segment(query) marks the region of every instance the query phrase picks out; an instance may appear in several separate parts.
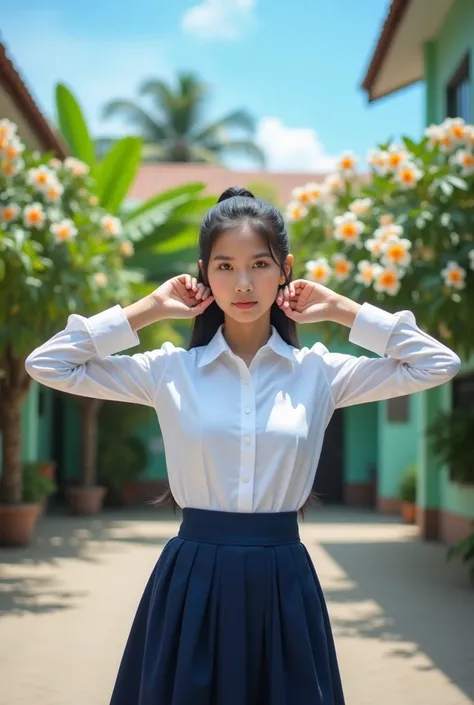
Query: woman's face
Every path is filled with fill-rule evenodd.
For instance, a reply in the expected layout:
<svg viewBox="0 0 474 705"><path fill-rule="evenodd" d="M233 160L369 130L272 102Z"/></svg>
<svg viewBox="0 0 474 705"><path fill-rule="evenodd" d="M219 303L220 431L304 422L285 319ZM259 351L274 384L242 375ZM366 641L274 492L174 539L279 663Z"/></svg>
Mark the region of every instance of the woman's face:
<svg viewBox="0 0 474 705"><path fill-rule="evenodd" d="M266 313L275 301L279 287L285 283L285 277L278 264L274 261L264 240L247 226L244 226L227 231L219 236L212 249L207 273L209 285L216 302L225 314L238 321L243 322L255 321ZM289 275L293 260L292 255L288 255L285 265L285 274ZM203 267L201 259L199 265Z"/></svg>

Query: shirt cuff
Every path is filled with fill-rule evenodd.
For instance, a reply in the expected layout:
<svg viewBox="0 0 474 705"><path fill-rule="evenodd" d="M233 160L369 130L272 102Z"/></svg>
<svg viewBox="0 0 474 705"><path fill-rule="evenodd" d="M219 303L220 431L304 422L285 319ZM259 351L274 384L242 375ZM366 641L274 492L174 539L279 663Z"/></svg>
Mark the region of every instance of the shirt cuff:
<svg viewBox="0 0 474 705"><path fill-rule="evenodd" d="M363 303L355 319L349 335L349 341L357 345L375 353L382 357L385 356L388 343L394 327L397 322L398 318L397 314L392 314L384 310L367 303Z"/></svg>
<svg viewBox="0 0 474 705"><path fill-rule="evenodd" d="M139 344L140 340L136 332L134 332L121 306L116 305L108 309L92 316L86 319L86 323L90 333L98 355L103 359L110 355L114 354L135 346Z"/></svg>

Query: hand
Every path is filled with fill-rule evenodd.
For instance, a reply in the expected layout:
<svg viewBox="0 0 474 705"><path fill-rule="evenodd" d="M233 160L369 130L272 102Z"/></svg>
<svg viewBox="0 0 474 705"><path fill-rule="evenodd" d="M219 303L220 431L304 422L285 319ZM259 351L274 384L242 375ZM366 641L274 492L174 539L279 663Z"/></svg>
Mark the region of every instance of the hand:
<svg viewBox="0 0 474 705"><path fill-rule="evenodd" d="M279 292L276 301L278 305L288 317L298 323L316 323L326 321L337 322L351 327L360 306L349 299L320 284L299 278Z"/></svg>
<svg viewBox="0 0 474 705"><path fill-rule="evenodd" d="M197 279L187 274L182 274L165 282L152 293L151 296L158 307L160 314L160 318L165 318L182 319L195 317L203 313L214 300L209 288L202 284L197 282Z"/></svg>

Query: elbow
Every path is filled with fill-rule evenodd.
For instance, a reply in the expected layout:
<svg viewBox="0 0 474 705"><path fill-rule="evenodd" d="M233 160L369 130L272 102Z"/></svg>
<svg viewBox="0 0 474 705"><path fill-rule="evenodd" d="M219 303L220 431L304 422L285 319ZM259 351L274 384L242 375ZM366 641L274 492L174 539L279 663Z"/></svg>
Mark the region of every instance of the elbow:
<svg viewBox="0 0 474 705"><path fill-rule="evenodd" d="M452 352L447 366L448 379L452 379L461 371L462 362L460 358L456 353Z"/></svg>
<svg viewBox="0 0 474 705"><path fill-rule="evenodd" d="M36 362L36 358L34 350L25 360L25 369L27 373L32 379L37 380L38 378L38 368Z"/></svg>

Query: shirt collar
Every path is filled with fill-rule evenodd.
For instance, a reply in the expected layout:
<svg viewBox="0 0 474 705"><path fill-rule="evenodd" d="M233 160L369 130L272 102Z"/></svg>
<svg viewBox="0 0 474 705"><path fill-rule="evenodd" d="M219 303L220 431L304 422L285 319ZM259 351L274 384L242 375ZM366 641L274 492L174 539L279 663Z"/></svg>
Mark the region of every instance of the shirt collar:
<svg viewBox="0 0 474 705"><path fill-rule="evenodd" d="M211 363L217 359L221 354L226 352L233 355L229 346L222 333L223 324L221 324L214 336L204 349L197 367L202 367ZM271 335L268 341L263 347L263 349L270 349L280 356L294 362L294 348L285 342L274 326L271 326Z"/></svg>

